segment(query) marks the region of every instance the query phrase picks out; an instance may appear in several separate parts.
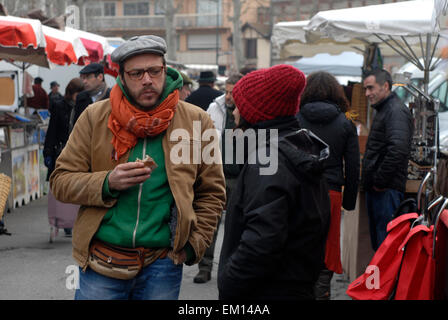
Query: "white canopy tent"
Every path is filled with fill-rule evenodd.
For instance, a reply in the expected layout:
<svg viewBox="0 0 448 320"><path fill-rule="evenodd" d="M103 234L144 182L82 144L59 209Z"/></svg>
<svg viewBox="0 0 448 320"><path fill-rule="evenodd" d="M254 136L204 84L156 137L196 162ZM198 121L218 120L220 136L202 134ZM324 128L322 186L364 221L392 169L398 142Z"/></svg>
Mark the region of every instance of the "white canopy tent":
<svg viewBox="0 0 448 320"><path fill-rule="evenodd" d="M436 66L438 59L432 65L428 64L434 56L438 56L437 47L440 35L444 36L444 31L440 28L439 23L441 15L445 14L448 4L448 0L415 0L353 8L323 11L319 12L309 20L277 23L273 30L272 44L279 52L281 58L304 56L309 57L319 53L339 54L344 51L353 51L354 48L365 53L365 48L372 44L377 44L381 49L382 55L399 54L416 65L420 70L428 72ZM424 60L423 64L419 62L418 56L423 56Z"/></svg>
<svg viewBox="0 0 448 320"><path fill-rule="evenodd" d="M341 54L342 52L355 50L364 51L365 42L357 39L352 39L348 41L343 41L337 42L332 39L326 38L320 33L316 31L311 32L304 28L309 24L309 20L300 21L280 22L274 25L271 41L273 48L279 51L280 58L285 59L293 57L312 57L320 53L327 53L333 55Z"/></svg>
<svg viewBox="0 0 448 320"><path fill-rule="evenodd" d="M381 43L388 46L414 64L421 70L425 72L425 90L426 92L430 69L435 67L439 60L437 59L431 64L432 59L437 53L441 30L440 21L441 16L445 14L448 4L448 0L415 0L346 9L323 11L316 14L303 29L309 32L318 32L322 38L327 38L337 42L346 42L355 39L361 39L370 43ZM423 58L423 65L418 58L420 54Z"/></svg>
<svg viewBox="0 0 448 320"><path fill-rule="evenodd" d="M345 76L361 76L361 68L363 64L363 56L357 53L353 52L346 51L338 55L330 55L326 53L321 53L309 58L303 58L291 64L298 68L306 74L317 71L326 71L334 75Z"/></svg>
<svg viewBox="0 0 448 320"><path fill-rule="evenodd" d="M415 0L362 7L335 10L323 11L316 14L303 29L310 34L318 34L321 39L330 39L336 43L360 40L370 44L379 44L386 45L415 65L424 72L423 88L414 87L408 82L409 87L416 91L416 105L413 110L415 121L415 129L414 136L417 152L411 155L412 160L423 165L431 164L433 173L432 188L437 184L437 162L439 142L438 113L438 102L430 97L428 88L430 71L436 68L441 60L439 41L442 34L447 31L441 28L440 21L446 13L448 5L448 0Z"/></svg>

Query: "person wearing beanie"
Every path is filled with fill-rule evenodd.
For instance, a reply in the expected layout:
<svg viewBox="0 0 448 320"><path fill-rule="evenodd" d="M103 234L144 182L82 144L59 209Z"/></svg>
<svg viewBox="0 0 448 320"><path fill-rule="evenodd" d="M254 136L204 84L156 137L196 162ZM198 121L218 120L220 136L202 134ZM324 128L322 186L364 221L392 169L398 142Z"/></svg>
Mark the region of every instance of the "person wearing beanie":
<svg viewBox="0 0 448 320"><path fill-rule="evenodd" d="M245 145L244 163L227 207L224 236L219 263L218 278L219 298L223 300L251 299L258 300L314 299L313 285L316 281L324 261L324 252L330 214L330 203L324 179L322 162L329 154L328 146L310 131L300 129L298 121L295 116L298 110L300 98L306 84L305 76L300 70L288 65L278 65L270 68L253 71L237 82L233 89L233 96L236 107L234 111L235 121L238 127L234 135L238 137L238 130L243 130ZM276 162L276 170L266 171L266 155L277 155L270 162ZM251 140L250 136L255 136L258 141Z"/></svg>
<svg viewBox="0 0 448 320"><path fill-rule="evenodd" d="M341 208L348 210L355 210L358 189L360 172L360 157L357 131L353 122L346 117L349 105L342 87L334 76L327 72L319 71L310 74L307 78L307 85L301 99L301 107L297 117L301 126L311 130L330 146L331 153L324 165L325 170L324 174L328 184L331 203L331 219L329 232L326 243L325 263L315 287L316 300L330 300L331 294L331 280L334 272L339 274L343 272L342 268L340 250L340 236Z"/></svg>
<svg viewBox="0 0 448 320"><path fill-rule="evenodd" d="M122 299L145 300L178 300L184 265L198 264L211 242L225 203L225 180L221 163L201 158L197 161L185 156L197 150L202 155L209 149L214 150L217 156L221 157L217 136L211 139L192 144L197 131L215 133L213 122L205 111L178 98L183 84L182 75L176 70L167 66L165 56L167 49L164 39L153 35L134 36L113 51L111 60L119 65L119 75L110 93L110 98L99 101L87 107L77 121L65 147L56 161L55 169L50 177L50 189L58 201L82 205L73 229L73 257L80 267L79 286L75 293L75 299L102 300ZM179 131L184 134L179 140Z"/></svg>

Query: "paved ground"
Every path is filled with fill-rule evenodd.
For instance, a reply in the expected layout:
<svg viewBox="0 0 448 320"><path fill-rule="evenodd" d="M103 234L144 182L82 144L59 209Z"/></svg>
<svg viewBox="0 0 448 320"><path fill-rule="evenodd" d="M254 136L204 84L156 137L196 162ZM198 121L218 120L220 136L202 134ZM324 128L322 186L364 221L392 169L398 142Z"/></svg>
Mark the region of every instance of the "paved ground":
<svg viewBox="0 0 448 320"><path fill-rule="evenodd" d="M43 197L25 206L16 209L11 213L5 213L5 224L11 236L0 235L0 300L7 300L11 299L18 300L38 299L49 300L72 300L74 291L66 288L71 285L73 276L74 262L71 256L71 238L65 238L62 229L54 242L49 244L50 230L47 215L47 198ZM216 300L218 296L216 279L217 261L222 241L223 228L220 228L216 248L214 268L211 281L205 284L193 284L193 278L197 272L197 266L184 266L183 280L180 295L180 300ZM332 300L347 300L351 299L344 293L348 284L343 275L337 275L333 278L332 287Z"/></svg>

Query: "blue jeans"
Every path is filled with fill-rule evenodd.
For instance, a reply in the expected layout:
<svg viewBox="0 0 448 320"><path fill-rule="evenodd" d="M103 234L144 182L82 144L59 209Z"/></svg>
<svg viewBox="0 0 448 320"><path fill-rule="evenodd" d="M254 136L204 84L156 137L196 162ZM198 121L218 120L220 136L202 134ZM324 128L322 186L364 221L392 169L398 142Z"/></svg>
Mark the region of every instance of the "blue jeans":
<svg viewBox="0 0 448 320"><path fill-rule="evenodd" d="M133 279L129 280L121 280L108 277L101 275L89 268L84 272L80 269L79 284L79 289L76 290L75 296L75 300L178 300L182 278L182 274L183 266L174 264L169 257L163 259L159 259L143 269L141 273Z"/></svg>
<svg viewBox="0 0 448 320"><path fill-rule="evenodd" d="M392 219L393 215L403 200L404 194L398 190L388 189L382 192L370 191L366 191L366 201L369 224L371 243L373 250L376 251L387 236L387 225Z"/></svg>

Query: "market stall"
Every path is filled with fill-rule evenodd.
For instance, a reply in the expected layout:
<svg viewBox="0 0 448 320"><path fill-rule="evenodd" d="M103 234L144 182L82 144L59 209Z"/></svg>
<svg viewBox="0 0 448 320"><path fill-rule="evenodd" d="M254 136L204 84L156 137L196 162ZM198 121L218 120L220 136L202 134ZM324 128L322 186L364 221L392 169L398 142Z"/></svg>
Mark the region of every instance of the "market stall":
<svg viewBox="0 0 448 320"><path fill-rule="evenodd" d="M430 171L430 181L426 184L423 198L425 203L423 207L434 197L434 191L437 180L438 144L438 102L430 97L427 93L430 71L434 69L440 61L438 42L441 34L445 32L440 26L440 18L445 15L448 4L446 0L417 0L354 8L324 11L318 13L305 23L284 23L274 26L274 44L278 49L281 57L292 56L305 56L302 51L293 51L295 47L300 48L304 44L316 50L335 44L335 48L328 52L333 54L337 50L345 50L350 47L364 52L365 62L362 68L369 69L367 58L371 57L372 49L380 48L383 53L387 50L391 50L414 64L424 72L423 86L419 88L406 81L406 76L399 79L414 96L414 102L410 106L415 122L415 133L413 141L408 189L409 194L417 193L423 179ZM352 281L364 271L373 254L370 244L364 193L359 192L357 206L353 212L345 212L343 225L344 235L342 248L343 264L344 270ZM352 95L352 105L367 116L363 117L365 131L360 134L360 147L362 152L364 142L362 138L368 136L369 120L369 109L361 86L358 86L355 102ZM288 27L300 28L301 32L281 32Z"/></svg>
<svg viewBox="0 0 448 320"><path fill-rule="evenodd" d="M21 103L19 98L27 92L26 88L32 80L25 70L32 65L52 69L56 66L68 66L74 64L82 65L94 61L99 61L103 59L104 55L112 51L106 39L103 37L73 29L64 31L45 26L38 20L6 16L0 16L0 59L9 62L12 71L0 71L0 172L4 173L12 178L12 191L9 196L7 207L10 210L28 203L43 194L45 183L46 169L43 164L42 150L48 123L48 111L31 109L26 106L26 99Z"/></svg>

